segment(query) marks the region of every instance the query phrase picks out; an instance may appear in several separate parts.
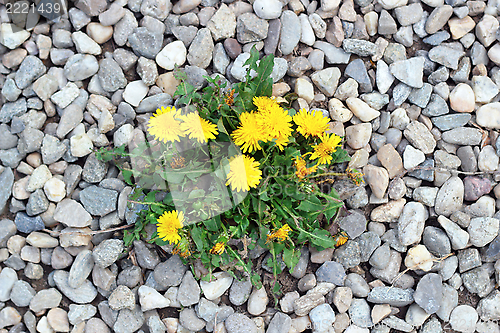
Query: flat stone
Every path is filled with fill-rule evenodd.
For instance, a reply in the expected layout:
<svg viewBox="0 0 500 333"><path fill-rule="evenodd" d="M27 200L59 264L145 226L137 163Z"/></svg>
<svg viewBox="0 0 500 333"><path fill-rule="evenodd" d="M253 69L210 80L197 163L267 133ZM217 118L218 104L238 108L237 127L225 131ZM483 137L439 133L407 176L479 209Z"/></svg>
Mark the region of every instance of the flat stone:
<svg viewBox="0 0 500 333"><path fill-rule="evenodd" d="M181 261L177 255L174 255L168 259L168 260L157 265L154 270L154 278L157 283L163 288L167 288L171 286L178 286L181 282L185 272L186 272L187 268Z"/></svg>
<svg viewBox="0 0 500 333"><path fill-rule="evenodd" d="M0 212L3 212L10 197L12 193L12 189L14 184L14 174L10 168L5 168L0 174ZM3 242L3 238L2 240L3 234L2 236L0 232L0 246ZM11 228L6 228L3 230L7 230ZM6 220L1 220L4 221Z"/></svg>
<svg viewBox="0 0 500 333"><path fill-rule="evenodd" d="M298 43L301 37L301 26L300 21L298 17L294 12L289 10L285 10L281 15L282 31L287 31L287 34L281 34L279 48L284 56L290 54Z"/></svg>
<svg viewBox="0 0 500 333"><path fill-rule="evenodd" d="M363 168L363 172L365 175L365 180L369 185L373 193L376 197L380 199L384 197L386 191L389 184L389 175L386 169L384 168L371 165L368 165Z"/></svg>
<svg viewBox="0 0 500 333"><path fill-rule="evenodd" d="M117 333L125 333L134 332L140 329L144 323L145 319L142 311L139 305L136 305L134 310L126 309L120 310L113 326L113 331Z"/></svg>
<svg viewBox="0 0 500 333"><path fill-rule="evenodd" d="M450 323L452 328L457 331L462 332L474 332L476 325L479 317L475 309L468 305L458 305L452 312L450 318Z"/></svg>
<svg viewBox="0 0 500 333"><path fill-rule="evenodd" d="M91 186L86 188L80 192L80 199L83 205L88 212L93 215L102 216L106 215L111 212L116 210L117 199L118 197L118 192L113 190L106 189L96 186Z"/></svg>
<svg viewBox="0 0 500 333"><path fill-rule="evenodd" d="M221 296L231 285L233 281L233 277L228 274L224 272L218 272L213 274L213 281L201 281L200 286L202 290L205 297L209 300L213 300Z"/></svg>
<svg viewBox="0 0 500 333"><path fill-rule="evenodd" d="M188 306L193 305L198 303L200 299L200 288L198 284L189 270L185 274L181 283L178 290L177 297L178 300L182 306Z"/></svg>
<svg viewBox="0 0 500 333"><path fill-rule="evenodd" d="M251 281L247 278L240 281L238 280L234 280L231 286L229 293L229 298L230 302L234 305L239 306L245 303L248 299L250 295L252 289L252 285ZM292 309L291 311L293 311L293 307Z"/></svg>
<svg viewBox="0 0 500 333"><path fill-rule="evenodd" d="M43 289L36 293L36 295L31 299L29 307L32 311L36 313L46 309L50 309L59 306L62 299L62 295L57 289L53 288L49 288L47 289Z"/></svg>
<svg viewBox="0 0 500 333"><path fill-rule="evenodd" d="M396 306L400 307L408 305L414 302L413 293L415 292L411 289L403 289L395 287L374 287L370 292L367 297L367 301L377 304L388 304L392 306Z"/></svg>
<svg viewBox="0 0 500 333"><path fill-rule="evenodd" d="M422 234L424 230L425 222L428 216L427 210L424 205L418 202L408 202L404 207L402 213L399 218L398 223L398 235L402 245L409 245L420 242Z"/></svg>
<svg viewBox="0 0 500 333"><path fill-rule="evenodd" d="M464 186L462 180L456 176L452 177L445 182L439 191L436 198L436 204L435 209L436 213L446 216L450 215L461 208L463 203L464 190Z"/></svg>
<svg viewBox="0 0 500 333"><path fill-rule="evenodd" d="M256 325L253 321L243 314L239 313L234 313L227 318L224 323L226 329L228 333L237 333L244 332L255 333L259 332Z"/></svg>
<svg viewBox="0 0 500 333"><path fill-rule="evenodd" d="M436 32L442 28L446 23L453 13L453 7L447 5L443 5L445 6L440 6L435 8L431 13L428 18L425 27L425 29L428 34L432 34Z"/></svg>
<svg viewBox="0 0 500 333"><path fill-rule="evenodd" d="M332 97L336 91L339 79L340 79L341 73L339 69L335 67L331 67L316 72L311 75L311 79L316 86L328 97Z"/></svg>
<svg viewBox="0 0 500 333"><path fill-rule="evenodd" d="M94 265L94 261L91 250L84 250L78 254L75 259L71 267L68 278L68 285L73 288L77 288L84 283L87 278L90 274Z"/></svg>
<svg viewBox="0 0 500 333"><path fill-rule="evenodd" d="M99 79L100 84L103 89L108 92L114 92L119 89L125 88L127 81L123 72L121 68L117 62L111 58L106 58L100 61L99 68L97 75Z"/></svg>
<svg viewBox="0 0 500 333"><path fill-rule="evenodd" d="M77 288L71 288L68 284L68 279L69 273L65 271L59 270L55 270L53 277L55 282L59 290L67 297L72 301L76 303L81 304L89 303L93 301L97 295L97 291L91 282L87 280L81 285Z"/></svg>
<svg viewBox="0 0 500 333"><path fill-rule="evenodd" d="M316 41L313 46L315 48L320 50L324 52L325 58L328 64L345 64L349 63L350 53L345 52L342 48L337 47L329 43L321 41Z"/></svg>
<svg viewBox="0 0 500 333"><path fill-rule="evenodd" d="M373 326L373 323L371 319L371 314L370 307L365 299L360 299L354 298L348 311L350 317L352 321L356 326L365 328Z"/></svg>
<svg viewBox="0 0 500 333"><path fill-rule="evenodd" d="M161 49L163 42L163 34L158 32L153 32L144 27L138 27L133 31L135 32L128 36L128 40L132 48L137 55L143 56L150 59L154 59Z"/></svg>
<svg viewBox="0 0 500 333"><path fill-rule="evenodd" d="M187 60L190 65L199 67L204 69L208 67L212 59L214 45L211 33L209 29L205 28L199 30L189 48L187 56Z"/></svg>
<svg viewBox="0 0 500 333"><path fill-rule="evenodd" d="M443 228L446 232L451 242L452 248L456 250L465 248L467 246L469 239L469 234L461 228L456 224L444 216L439 216L438 221Z"/></svg>
<svg viewBox="0 0 500 333"><path fill-rule="evenodd" d="M431 49L428 54L430 60L449 68L456 70L458 69L460 59L466 54L462 51L460 51L453 48L448 47L444 45L440 45Z"/></svg>
<svg viewBox="0 0 500 333"><path fill-rule="evenodd" d="M67 79L71 81L79 81L84 80L92 76L97 73L99 69L99 65L95 56L88 54L77 54L70 57L64 66L64 73Z"/></svg>
<svg viewBox="0 0 500 333"><path fill-rule="evenodd" d="M56 206L56 210L54 213L54 219L59 222L63 223L70 227L84 227L90 225L92 218L90 214L85 210L81 204L71 199L64 199Z"/></svg>
<svg viewBox="0 0 500 333"><path fill-rule="evenodd" d="M103 241L97 246L93 250L93 255L95 263L101 267L105 268L111 265L122 255L123 247L123 241L118 239L108 239Z"/></svg>
<svg viewBox="0 0 500 333"><path fill-rule="evenodd" d="M422 277L418 284L413 296L417 304L421 307L429 314L434 313L438 311L441 305L442 299L442 279L440 275L435 273L430 273Z"/></svg>
<svg viewBox="0 0 500 333"><path fill-rule="evenodd" d="M500 316L500 312L498 308L498 302L500 299L500 291L495 290L486 297L480 300L477 309L477 311L481 319L485 321L494 320L499 320Z"/></svg>
<svg viewBox="0 0 500 333"><path fill-rule="evenodd" d="M483 247L491 242L497 236L499 229L500 222L498 219L489 217L479 217L471 219L469 226L467 230L470 236L470 240L471 244L477 247Z"/></svg>
<svg viewBox="0 0 500 333"><path fill-rule="evenodd" d="M461 127L468 123L471 118L471 114L451 114L449 115L445 115L437 117L432 117L431 120L434 125L442 131L445 131L456 128Z"/></svg>
<svg viewBox="0 0 500 333"><path fill-rule="evenodd" d="M243 44L251 42L257 42L262 40L266 38L267 36L269 25L267 21L260 18L256 15L252 13L244 13L239 15L237 19L236 28L237 40Z"/></svg>
<svg viewBox="0 0 500 333"><path fill-rule="evenodd" d="M223 3L211 18L207 24L207 28L209 28L215 41L219 41L223 39L230 38L234 36L236 28L236 17L233 11L226 5ZM272 11L273 9L267 6L266 6L266 10ZM259 5L254 3L254 8ZM266 4L272 7L272 3ZM281 6L281 2L279 5ZM281 8L280 13L281 15Z"/></svg>
<svg viewBox="0 0 500 333"><path fill-rule="evenodd" d="M359 56L364 57L371 56L375 54L377 50L377 46L373 43L365 40L350 38L344 39L342 46L345 52L349 53L353 53Z"/></svg>
<svg viewBox="0 0 500 333"><path fill-rule="evenodd" d="M318 282L327 282L332 283L338 286L344 286L344 281L346 276L344 267L340 264L334 261L325 262L316 272L316 275Z"/></svg>
<svg viewBox="0 0 500 333"><path fill-rule="evenodd" d="M424 58L420 57L410 58L411 59L397 61L391 64L389 67L392 75L402 82L412 87L417 88L422 88L423 84L422 78L423 74Z"/></svg>
<svg viewBox="0 0 500 333"><path fill-rule="evenodd" d="M428 154L433 152L436 145L436 141L426 126L421 123L416 121L412 121L406 128L404 131L404 135L412 145L416 148L420 150L425 154Z"/></svg>

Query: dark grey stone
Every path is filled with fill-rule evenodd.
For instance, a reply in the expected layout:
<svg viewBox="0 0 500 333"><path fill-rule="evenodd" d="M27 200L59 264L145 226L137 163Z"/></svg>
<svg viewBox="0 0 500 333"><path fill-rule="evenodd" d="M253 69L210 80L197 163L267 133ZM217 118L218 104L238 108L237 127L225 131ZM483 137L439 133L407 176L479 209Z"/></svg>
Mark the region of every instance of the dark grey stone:
<svg viewBox="0 0 500 333"><path fill-rule="evenodd" d="M153 32L144 27L139 27L134 30L134 32L127 38L133 50L137 55L147 57L145 58L154 59L156 55L160 52L163 42L163 34L158 32Z"/></svg>
<svg viewBox="0 0 500 333"><path fill-rule="evenodd" d="M168 260L157 265L154 270L154 279L161 287L166 288L172 286L178 286L181 282L185 272L187 271L187 267L185 266L177 255L174 255L168 259Z"/></svg>
<svg viewBox="0 0 500 333"><path fill-rule="evenodd" d="M317 282L329 282L334 284L337 286L343 286L346 275L344 267L340 263L333 261L327 261L321 266L319 268L316 272Z"/></svg>
<svg viewBox="0 0 500 333"><path fill-rule="evenodd" d="M450 241L446 233L442 229L431 226L427 226L424 230L423 235L423 242L427 249L433 254L438 257L443 257L451 252L451 246Z"/></svg>
<svg viewBox="0 0 500 333"><path fill-rule="evenodd" d="M1 109L0 110L0 123L7 123L11 121L13 117L17 116L21 116L27 112L27 106L26 99L23 97L14 102L8 103L4 103Z"/></svg>
<svg viewBox="0 0 500 333"><path fill-rule="evenodd" d="M371 92L373 89L372 83L368 74L364 63L362 59L356 59L348 64L345 70L344 75L352 78L359 83L359 87L361 92ZM346 41L344 40L344 46Z"/></svg>
<svg viewBox="0 0 500 333"><path fill-rule="evenodd" d="M431 120L434 125L442 131L446 131L455 128L463 126L468 123L471 118L471 114L467 113L459 113L455 114L444 115L437 117L432 117Z"/></svg>
<svg viewBox="0 0 500 333"><path fill-rule="evenodd" d="M161 106L165 106L172 105L173 100L171 96L169 94L165 93L159 93L161 94L154 95L146 98L142 100L136 110L137 113L143 113L152 112L154 111Z"/></svg>
<svg viewBox="0 0 500 333"><path fill-rule="evenodd" d="M354 239L361 235L366 229L367 221L364 215L358 211L354 210L350 210L348 215L340 219L338 222L339 227L347 233L350 239Z"/></svg>
<svg viewBox="0 0 500 333"><path fill-rule="evenodd" d="M29 217L26 213L22 212L20 212L16 214L16 216L14 222L16 224L17 230L23 233L29 234L33 231L37 231L42 230L46 227L45 226L42 220L39 216L33 217Z"/></svg>
<svg viewBox="0 0 500 333"><path fill-rule="evenodd" d="M107 164L101 161L96 157L95 153L93 153L88 156L83 168L82 173L82 179L90 183L97 183L103 180L108 170Z"/></svg>
<svg viewBox="0 0 500 333"><path fill-rule="evenodd" d="M44 212L48 209L49 205L49 202L43 190L44 189L37 189L36 191L31 194L28 200L28 202L26 206L26 211L29 216L34 216L40 214Z"/></svg>
<svg viewBox="0 0 500 333"><path fill-rule="evenodd" d="M439 274L433 273L428 273L420 280L413 295L415 302L429 314L436 313L439 309L441 305L442 299L442 278Z"/></svg>
<svg viewBox="0 0 500 333"><path fill-rule="evenodd" d="M381 245L381 241L379 236L375 233L371 231L367 231L369 232L365 232L355 239L359 246L360 254L360 258L361 262L367 262L370 258L376 249Z"/></svg>
<svg viewBox="0 0 500 333"><path fill-rule="evenodd" d="M369 302L377 304L388 304L392 306L402 307L410 304L414 302L413 293L415 292L411 289L403 289L390 286L392 287L376 287L372 289L368 295L367 300Z"/></svg>
<svg viewBox="0 0 500 333"><path fill-rule="evenodd" d="M103 216L116 210L117 199L118 197L118 192L113 190L106 189L96 186L89 186L80 192L80 200L85 208L90 214L98 216Z"/></svg>

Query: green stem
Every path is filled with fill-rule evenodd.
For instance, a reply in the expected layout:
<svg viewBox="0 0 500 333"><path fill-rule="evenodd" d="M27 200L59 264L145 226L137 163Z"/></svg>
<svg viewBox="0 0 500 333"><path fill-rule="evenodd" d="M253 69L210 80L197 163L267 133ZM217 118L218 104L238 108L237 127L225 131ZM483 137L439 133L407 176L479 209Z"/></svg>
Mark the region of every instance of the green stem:
<svg viewBox="0 0 500 333"><path fill-rule="evenodd" d="M305 178L317 178L325 176L346 176L346 174L345 173L333 172L329 172L325 173L313 175L310 175Z"/></svg>
<svg viewBox="0 0 500 333"><path fill-rule="evenodd" d="M143 202L131 200L127 200L128 202L140 204L150 205L154 205L159 206L165 208L167 208L167 206L161 203L157 202Z"/></svg>
<svg viewBox="0 0 500 333"><path fill-rule="evenodd" d="M277 270L277 259L276 252L274 247L274 243L273 242L270 250L273 257L273 275L275 279L275 283L276 283L277 275L278 275Z"/></svg>
<svg viewBox="0 0 500 333"><path fill-rule="evenodd" d="M246 265L241 259L240 255L235 252L230 246L226 246L226 250L232 255L236 258L243 268L246 273L248 274L248 278L251 279L251 273Z"/></svg>
<svg viewBox="0 0 500 333"><path fill-rule="evenodd" d="M287 213L288 213L293 220L297 229L302 232L310 236L310 237L318 239L323 240L323 238L317 236L307 231L301 227L300 226L298 222L298 217L291 212L290 212L288 208L284 206L281 206L282 209ZM273 198L273 202L275 205L279 205L278 204Z"/></svg>
<svg viewBox="0 0 500 333"><path fill-rule="evenodd" d="M320 191L315 191L315 195L316 194L326 199L332 200L338 202L343 202L342 200L335 198L334 197L324 193Z"/></svg>

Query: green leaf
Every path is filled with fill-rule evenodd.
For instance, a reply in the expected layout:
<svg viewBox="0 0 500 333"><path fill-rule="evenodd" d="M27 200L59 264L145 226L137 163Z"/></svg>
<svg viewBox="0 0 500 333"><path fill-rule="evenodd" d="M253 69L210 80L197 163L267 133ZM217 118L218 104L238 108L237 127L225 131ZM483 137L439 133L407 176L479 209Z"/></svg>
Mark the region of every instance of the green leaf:
<svg viewBox="0 0 500 333"><path fill-rule="evenodd" d="M203 234L199 227L194 226L191 230L191 237L193 240L195 244L197 249L201 252L205 243L206 239Z"/></svg>
<svg viewBox="0 0 500 333"><path fill-rule="evenodd" d="M332 155L332 159L333 158L331 162L332 164L335 163L340 163L350 161L351 159L346 150L342 149L337 149L335 153L333 154Z"/></svg>
<svg viewBox="0 0 500 333"><path fill-rule="evenodd" d="M170 244L169 242L159 238L157 238L156 240L155 238L155 243L159 246L169 245Z"/></svg>
<svg viewBox="0 0 500 333"><path fill-rule="evenodd" d="M188 199L191 199L204 198L206 193L205 192L203 189L196 189L191 191L188 197Z"/></svg>
<svg viewBox="0 0 500 333"><path fill-rule="evenodd" d="M247 216L234 216L234 220L237 224L237 228L235 230L234 238L239 238L243 237L244 234L246 234L246 231L250 224L250 222Z"/></svg>
<svg viewBox="0 0 500 333"><path fill-rule="evenodd" d="M330 248L334 247L335 243L335 242L331 235L326 229L315 228L312 233L315 236L310 238L311 243L315 245L318 249L323 249Z"/></svg>
<svg viewBox="0 0 500 333"><path fill-rule="evenodd" d="M205 220L201 223L206 226L209 231L215 232L219 231L220 217L221 216L217 216L207 220ZM217 218L219 218L219 222L218 224Z"/></svg>
<svg viewBox="0 0 500 333"><path fill-rule="evenodd" d="M271 54L261 60L258 67L257 71L258 75L253 79L256 84L255 95L258 96L270 96L272 92L272 87L273 81L270 76L272 72L274 64L274 56L275 55Z"/></svg>
<svg viewBox="0 0 500 333"><path fill-rule="evenodd" d="M223 123L223 122L222 118L220 118L217 123L217 127L219 132L222 133L223 133L229 136L229 135Z"/></svg>
<svg viewBox="0 0 500 333"><path fill-rule="evenodd" d="M248 65L249 67L249 69L247 73L247 77L249 80L251 70L253 70L257 71L257 66L256 64L259 59L259 53L254 45L251 49L250 52L250 56L244 64L245 66Z"/></svg>
<svg viewBox="0 0 500 333"><path fill-rule="evenodd" d="M126 183L129 185L133 185L132 176L133 176L133 172L130 170L128 170L122 169L122 174Z"/></svg>
<svg viewBox="0 0 500 333"><path fill-rule="evenodd" d="M125 229L123 238L124 244L126 247L130 246L135 239L136 239L136 235L134 233L127 230L126 231Z"/></svg>
<svg viewBox="0 0 500 333"><path fill-rule="evenodd" d="M298 262L300 257L300 250L292 248L285 248L283 251L282 258L285 263L290 270L290 273L294 268Z"/></svg>
<svg viewBox="0 0 500 333"><path fill-rule="evenodd" d="M262 288L261 277L259 274L255 273L251 275L251 281L254 286L258 289Z"/></svg>
<svg viewBox="0 0 500 333"><path fill-rule="evenodd" d="M219 267L220 266L221 258L219 255L212 255L211 264L217 267Z"/></svg>
<svg viewBox="0 0 500 333"><path fill-rule="evenodd" d="M308 212L317 212L323 210L324 207L320 200L315 196L311 196L307 199L302 201L301 202L297 208L299 210L305 211Z"/></svg>

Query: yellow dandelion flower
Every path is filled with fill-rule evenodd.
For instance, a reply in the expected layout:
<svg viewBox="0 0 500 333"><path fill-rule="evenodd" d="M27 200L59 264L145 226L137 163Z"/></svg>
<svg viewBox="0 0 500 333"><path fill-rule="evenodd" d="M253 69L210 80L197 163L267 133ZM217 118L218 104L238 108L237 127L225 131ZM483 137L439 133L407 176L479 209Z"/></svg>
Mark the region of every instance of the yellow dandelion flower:
<svg viewBox="0 0 500 333"><path fill-rule="evenodd" d="M283 241L287 239L288 238L288 234L292 229L287 225L289 224L286 224L282 226L282 227L267 235L266 243L273 241L274 239L278 239L279 241Z"/></svg>
<svg viewBox="0 0 500 333"><path fill-rule="evenodd" d="M257 114L257 123L264 133L268 134L268 142L276 138L276 143L281 150L288 144L290 135L292 134L292 118L287 111L282 108L275 101L275 104L271 104L268 108L264 109L259 109L259 112Z"/></svg>
<svg viewBox="0 0 500 333"><path fill-rule="evenodd" d="M182 258L186 258L190 256L191 254L191 252L187 249L183 250L183 249L177 246L172 250L172 254L174 255L178 255L182 257Z"/></svg>
<svg viewBox="0 0 500 333"><path fill-rule="evenodd" d="M216 125L207 120L202 118L196 113L190 113L184 116L180 116L183 121L181 125L181 129L185 135L188 135L190 139L196 139L200 143L206 143L210 139L215 139L218 133Z"/></svg>
<svg viewBox="0 0 500 333"><path fill-rule="evenodd" d="M176 141L180 141L179 137L183 136L183 131L181 128L180 111L175 109L175 107L168 107L166 108L162 107L159 109L157 109L155 114L149 119L148 130L149 134L153 136L157 139L165 143L170 142Z"/></svg>
<svg viewBox="0 0 500 333"><path fill-rule="evenodd" d="M262 172L263 171L259 170L260 163L254 160L254 158L244 155L239 155L232 157L229 161L230 170L227 176L227 180L226 185L230 185L232 190L235 190L239 192L244 191L248 191L252 188L254 188L260 183Z"/></svg>
<svg viewBox="0 0 500 333"><path fill-rule="evenodd" d="M184 167L186 162L184 157L179 155L174 155L172 158L171 162L170 160L170 166L174 169L178 169Z"/></svg>
<svg viewBox="0 0 500 333"><path fill-rule="evenodd" d="M279 151L283 151L284 147L289 143L289 136L282 136L274 138L271 139L275 139L275 142L276 146L281 150Z"/></svg>
<svg viewBox="0 0 500 333"><path fill-rule="evenodd" d="M267 135L263 132L261 127L257 124L257 114L254 112L250 113L242 113L240 116L240 125L232 134L233 139L236 144L241 147L241 150L245 153L251 153L258 150L262 149L260 145L259 146L259 141L267 141Z"/></svg>
<svg viewBox="0 0 500 333"><path fill-rule="evenodd" d="M306 176L316 171L317 169L317 165L312 166L314 167L307 168L306 163L306 161L301 157L303 156L299 156L295 158L294 164L297 170L295 173L300 180L301 180Z"/></svg>
<svg viewBox="0 0 500 333"><path fill-rule="evenodd" d="M293 120L298 127L297 131L307 138L310 136L316 136L318 137L324 133L328 129L328 125L329 119L323 116L322 112L317 110L310 112L306 111L305 109L301 109L297 114L293 116Z"/></svg>
<svg viewBox="0 0 500 333"><path fill-rule="evenodd" d="M231 89L226 95L225 100L224 98L225 103L229 106L233 105L234 101L234 97L235 89Z"/></svg>
<svg viewBox="0 0 500 333"><path fill-rule="evenodd" d="M314 150L309 158L312 160L319 159L317 164L328 164L331 162L332 158L331 154L336 151L337 147L340 146L341 141L341 137L335 134L322 134L320 137L321 143L313 146Z"/></svg>
<svg viewBox="0 0 500 333"><path fill-rule="evenodd" d="M335 238L336 244L335 242L335 247L339 247L345 244L348 240L348 236L346 232L344 231L342 231L338 233Z"/></svg>
<svg viewBox="0 0 500 333"><path fill-rule="evenodd" d="M266 110L279 105L275 99L270 97L262 96L257 97L257 96L253 98L253 102L259 111Z"/></svg>
<svg viewBox="0 0 500 333"><path fill-rule="evenodd" d="M172 244L177 244L181 238L178 232L183 226L184 216L182 211L174 211L167 212L165 211L157 220L157 231L159 238Z"/></svg>
<svg viewBox="0 0 500 333"><path fill-rule="evenodd" d="M213 254L221 255L225 250L225 244L222 242L218 242L211 248L210 253Z"/></svg>
<svg viewBox="0 0 500 333"><path fill-rule="evenodd" d="M350 180L351 179L356 185L359 185L364 182L363 178L364 174L355 169L347 168L346 170L346 174Z"/></svg>

